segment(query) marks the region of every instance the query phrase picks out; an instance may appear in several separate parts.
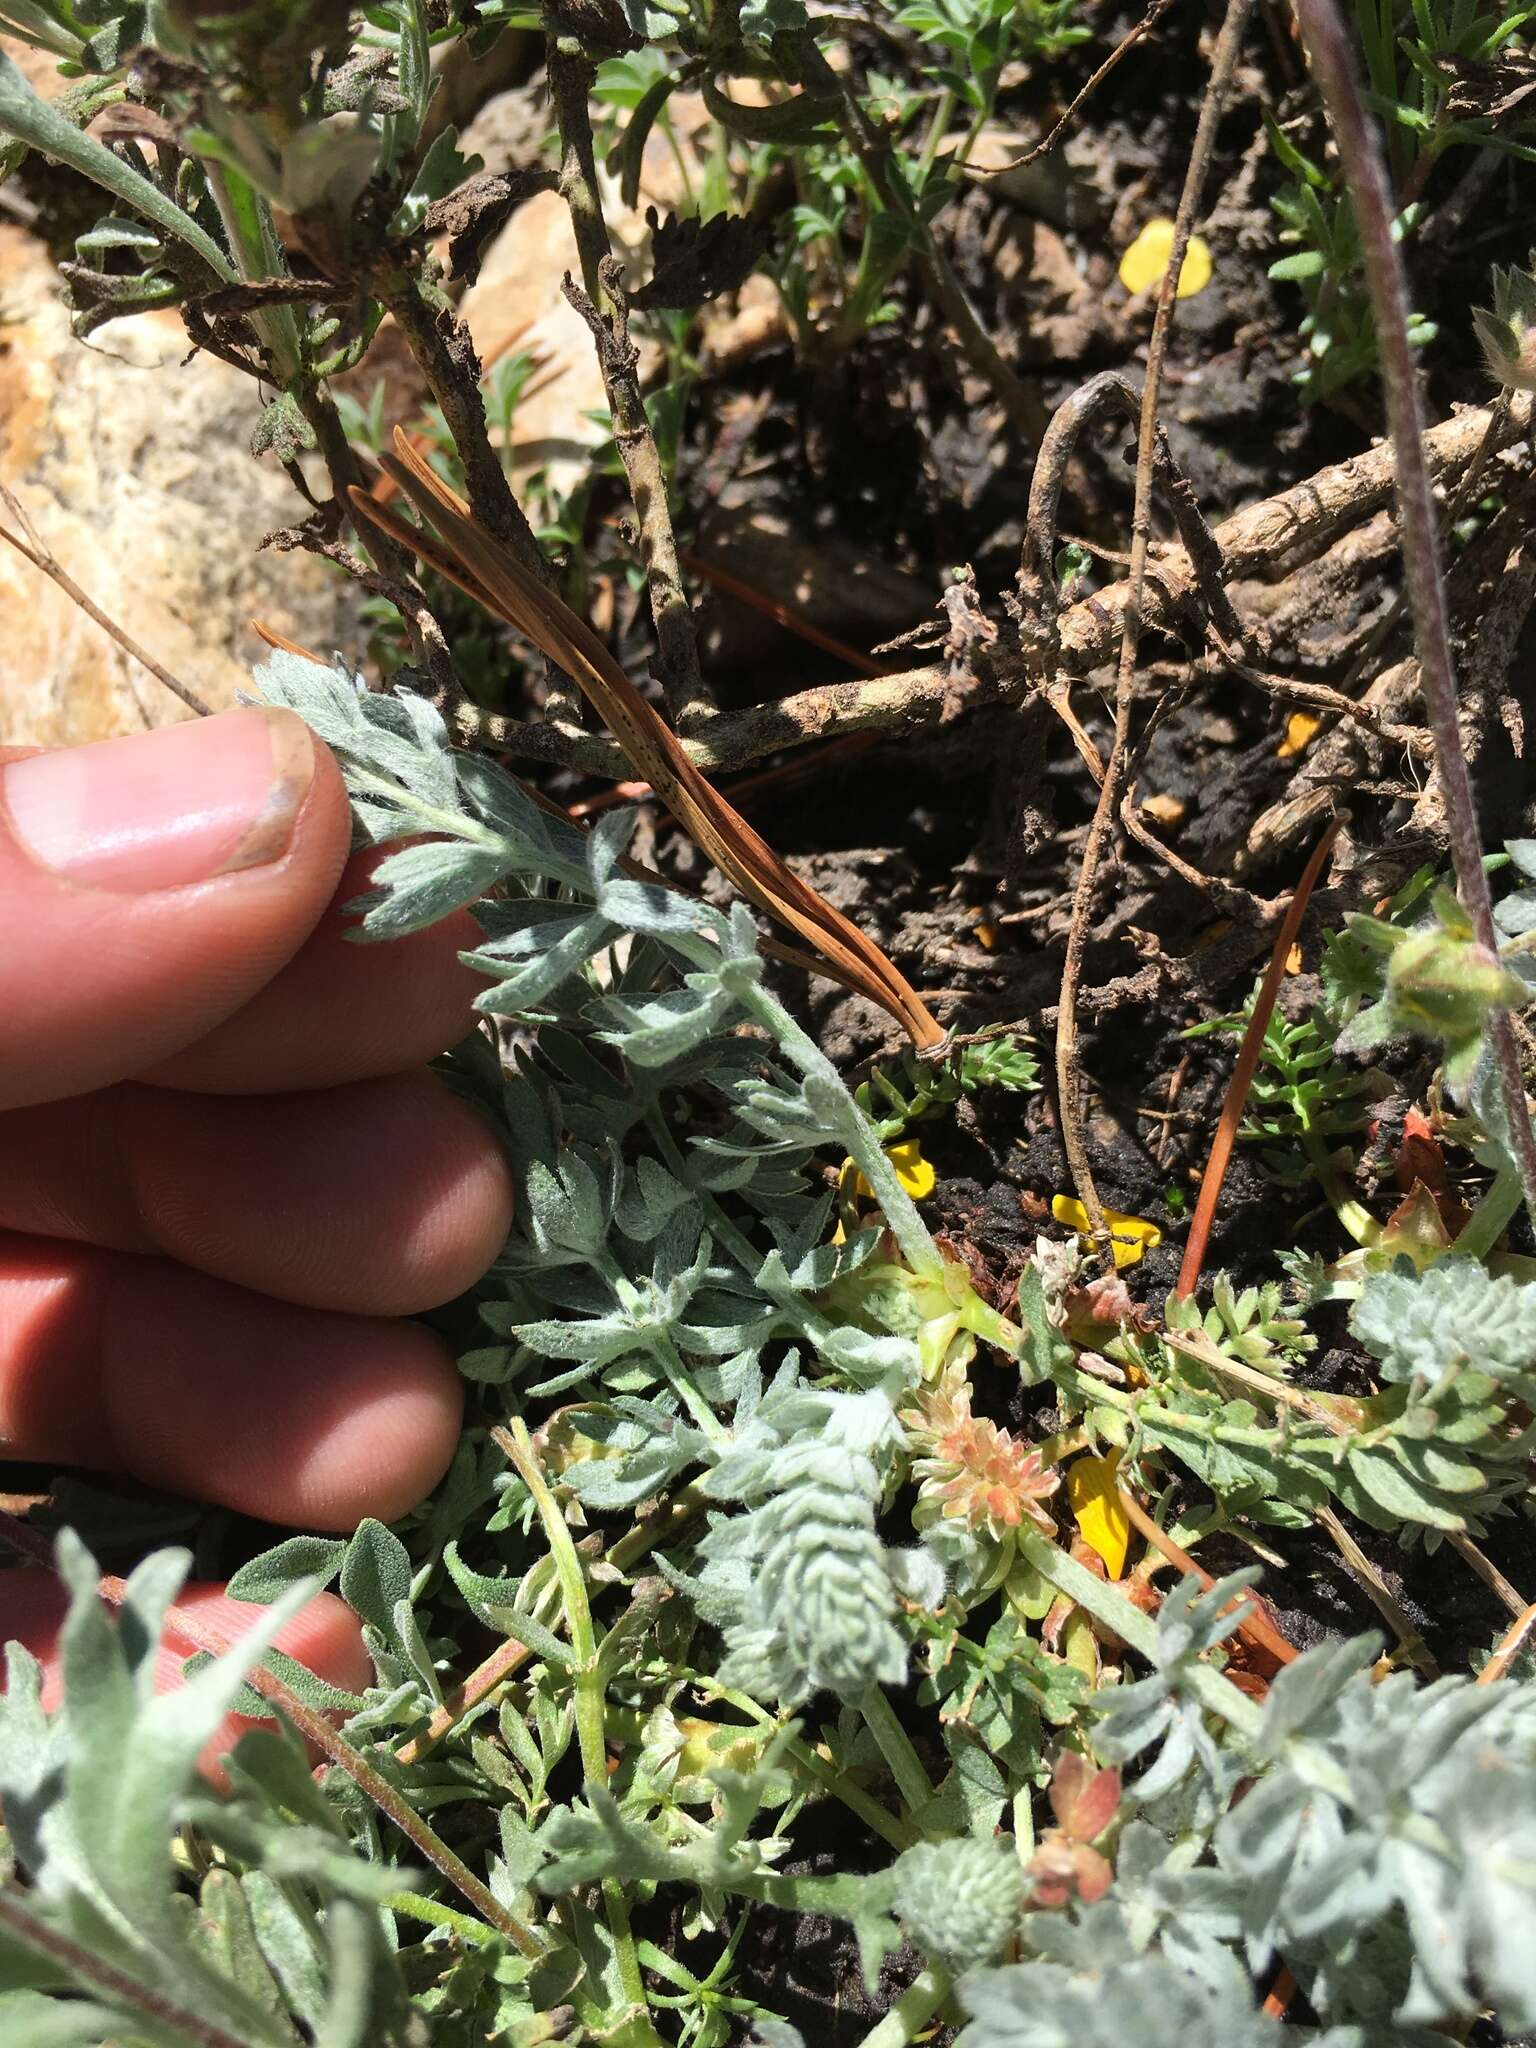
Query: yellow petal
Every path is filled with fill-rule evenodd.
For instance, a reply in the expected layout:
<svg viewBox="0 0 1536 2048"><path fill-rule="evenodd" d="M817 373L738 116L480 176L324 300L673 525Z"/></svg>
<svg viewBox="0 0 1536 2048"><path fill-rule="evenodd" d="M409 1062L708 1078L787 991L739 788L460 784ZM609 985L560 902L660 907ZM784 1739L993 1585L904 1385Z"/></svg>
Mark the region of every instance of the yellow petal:
<svg viewBox="0 0 1536 2048"><path fill-rule="evenodd" d="M925 1159L918 1140L912 1139L886 1148L887 1155L896 1169L898 1178L906 1192L915 1199L921 1200L931 1194L936 1184L936 1174L933 1166Z"/></svg>
<svg viewBox="0 0 1536 2048"><path fill-rule="evenodd" d="M1163 1239L1159 1227L1147 1220L1106 1209L1103 1214L1111 1235L1111 1247L1114 1266L1118 1269L1138 1263L1147 1249L1157 1247ZM1091 1237L1091 1226L1085 1206L1074 1198L1058 1194L1052 1198L1051 1211L1055 1220L1070 1227L1085 1237Z"/></svg>
<svg viewBox="0 0 1536 2048"><path fill-rule="evenodd" d="M1102 1456L1084 1456L1074 1460L1067 1472L1068 1498L1082 1539L1101 1557L1112 1580L1123 1576L1129 1546L1130 1526L1117 1486L1118 1452Z"/></svg>
<svg viewBox="0 0 1536 2048"><path fill-rule="evenodd" d="M896 1169L897 1177L906 1192L917 1201L931 1194L936 1184L936 1171L923 1155L919 1141L911 1139L885 1148L886 1155ZM874 1200L873 1192L863 1174L855 1171L852 1177L852 1193L856 1200ZM852 1160L844 1160L844 1173L852 1166Z"/></svg>
<svg viewBox="0 0 1536 2048"><path fill-rule="evenodd" d="M1159 287L1166 272L1173 246L1175 223L1167 218L1157 218L1148 222L1123 255L1119 267L1119 278L1126 290L1134 295ZM1176 297L1183 299L1206 288L1212 275L1213 265L1209 246L1201 236L1194 235L1189 239L1176 290Z"/></svg>
<svg viewBox="0 0 1536 2048"><path fill-rule="evenodd" d="M1277 750L1277 758L1284 759L1294 757L1302 752L1320 727L1321 719L1314 714L1298 711L1291 714L1287 721L1284 738Z"/></svg>

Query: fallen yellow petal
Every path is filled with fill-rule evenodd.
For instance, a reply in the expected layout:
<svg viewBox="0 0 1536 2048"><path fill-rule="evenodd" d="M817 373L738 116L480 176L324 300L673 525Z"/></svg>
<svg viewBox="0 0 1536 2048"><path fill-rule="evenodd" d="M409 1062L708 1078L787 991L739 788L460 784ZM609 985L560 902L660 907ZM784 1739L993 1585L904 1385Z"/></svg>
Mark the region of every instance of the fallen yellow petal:
<svg viewBox="0 0 1536 2048"><path fill-rule="evenodd" d="M1148 222L1122 256L1118 272L1121 283L1130 294L1136 295L1158 287L1166 272L1173 248L1175 224L1171 219L1157 218ZM1193 235L1189 240L1176 288L1176 296L1182 300L1206 288L1212 276L1213 264L1209 246L1201 236Z"/></svg>
<svg viewBox="0 0 1536 2048"><path fill-rule="evenodd" d="M1138 1263L1147 1249L1156 1247L1162 1242L1162 1234L1158 1226L1146 1220L1105 1209L1104 1218L1111 1235L1113 1264L1118 1269ZM1091 1237L1090 1221L1084 1205L1074 1198L1059 1194L1052 1197L1051 1210L1054 1220L1075 1229L1082 1236Z"/></svg>
<svg viewBox="0 0 1536 2048"><path fill-rule="evenodd" d="M1284 738L1277 750L1277 758L1284 759L1294 757L1302 752L1320 727L1321 719L1315 714L1298 711L1291 714L1287 721Z"/></svg>
<svg viewBox="0 0 1536 2048"><path fill-rule="evenodd" d="M886 1155L894 1167L902 1187L916 1201L931 1195L936 1184L936 1171L923 1154L918 1140L911 1139L885 1147ZM862 1173L854 1173L852 1185L855 1200L874 1200L873 1191ZM847 1160L845 1168L853 1163Z"/></svg>
<svg viewBox="0 0 1536 2048"><path fill-rule="evenodd" d="M1068 1497L1082 1539L1101 1557L1112 1580L1123 1576L1129 1546L1130 1526L1119 1492L1117 1481L1119 1453L1102 1456L1083 1456L1073 1461L1067 1472Z"/></svg>

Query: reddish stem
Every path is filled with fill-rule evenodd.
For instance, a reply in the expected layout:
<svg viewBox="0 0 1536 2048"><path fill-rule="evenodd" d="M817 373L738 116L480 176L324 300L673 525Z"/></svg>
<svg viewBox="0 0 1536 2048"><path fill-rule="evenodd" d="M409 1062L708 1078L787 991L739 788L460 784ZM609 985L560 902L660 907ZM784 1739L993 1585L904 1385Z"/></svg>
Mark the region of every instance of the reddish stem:
<svg viewBox="0 0 1536 2048"><path fill-rule="evenodd" d="M1340 826L1337 820L1328 829L1310 859L1284 917L1239 1052L1214 1136L1176 1287L1179 1299L1192 1295L1202 1272L1214 1215L1264 1039L1286 969L1286 964L1308 902Z"/></svg>

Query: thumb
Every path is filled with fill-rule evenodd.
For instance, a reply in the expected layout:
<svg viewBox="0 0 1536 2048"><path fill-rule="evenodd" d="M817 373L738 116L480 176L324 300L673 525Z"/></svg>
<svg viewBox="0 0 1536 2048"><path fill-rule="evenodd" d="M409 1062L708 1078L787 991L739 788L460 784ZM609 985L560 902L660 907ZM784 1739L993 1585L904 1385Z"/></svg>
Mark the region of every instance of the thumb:
<svg viewBox="0 0 1536 2048"><path fill-rule="evenodd" d="M7 930L0 956L0 1108L19 1106L104 1086L162 1061L239 1009L304 942L331 898L349 847L348 805L336 764L299 718L286 710L254 708L52 753L0 752L0 894Z"/></svg>

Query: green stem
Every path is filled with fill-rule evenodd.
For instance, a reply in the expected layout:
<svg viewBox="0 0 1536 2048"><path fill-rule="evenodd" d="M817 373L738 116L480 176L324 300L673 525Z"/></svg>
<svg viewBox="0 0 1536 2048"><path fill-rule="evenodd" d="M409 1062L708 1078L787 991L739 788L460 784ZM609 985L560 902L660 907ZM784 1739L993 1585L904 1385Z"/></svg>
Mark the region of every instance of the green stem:
<svg viewBox="0 0 1536 2048"><path fill-rule="evenodd" d="M1450 1248L1453 1253L1482 1260L1486 1258L1522 1203L1524 1194L1518 1169L1512 1165L1499 1170Z"/></svg>
<svg viewBox="0 0 1536 2048"><path fill-rule="evenodd" d="M523 1419L516 1417L508 1430L497 1428L491 1434L507 1454L532 1497L543 1525L559 1580L574 1657L572 1673L577 1733L584 1777L589 1787L604 1788L607 1782L607 1743L605 1721L605 1685L583 1569L559 1506L544 1477ZM624 1892L619 1880L610 1876L601 1883L624 1998L644 2013L647 2000Z"/></svg>
<svg viewBox="0 0 1536 2048"><path fill-rule="evenodd" d="M209 162L204 167L209 186L242 278L251 283L282 276L286 270L266 202L242 176L227 165ZM255 312L251 321L269 353L273 377L286 388L298 384L303 358L295 308L283 306Z"/></svg>
<svg viewBox="0 0 1536 2048"><path fill-rule="evenodd" d="M784 1745L784 1754L794 1760L798 1768L825 1792L839 1800L899 1852L913 1846L922 1838L918 1830L885 1809L849 1777L821 1756L807 1740L792 1735ZM780 1725L774 1716L749 1697L701 1673L690 1673L691 1683L703 1698L721 1700L749 1714L762 1727L777 1730Z"/></svg>
<svg viewBox="0 0 1536 2048"><path fill-rule="evenodd" d="M906 1732L901 1726L883 1690L876 1686L869 1689L858 1701L859 1710L891 1772L903 1800L915 1819L929 1806L935 1797L934 1787Z"/></svg>
<svg viewBox="0 0 1536 2048"><path fill-rule="evenodd" d="M956 102L954 92L946 87L939 96L917 166L916 189L921 192L936 159L938 149L954 112Z"/></svg>
<svg viewBox="0 0 1536 2048"><path fill-rule="evenodd" d="M1368 1248L1380 1241L1380 1226L1360 1202L1346 1195L1321 1140L1314 1131L1304 1127L1300 1135L1305 1154L1324 1194L1342 1226L1359 1245Z"/></svg>
<svg viewBox="0 0 1536 2048"><path fill-rule="evenodd" d="M827 1135L841 1139L867 1182L904 1257L913 1271L933 1279L943 1273L944 1262L916 1207L901 1184L871 1122L864 1116L833 1064L778 1000L758 984L744 992L744 1005L758 1018L804 1077L814 1083L830 1125Z"/></svg>
<svg viewBox="0 0 1536 2048"><path fill-rule="evenodd" d="M388 1911L433 1927L449 1929L470 1946L482 1946L494 1943L500 1938L495 1929L440 1902L415 1893L402 1891L387 1895L379 1903Z"/></svg>
<svg viewBox="0 0 1536 2048"><path fill-rule="evenodd" d="M694 1383L690 1374L670 1336L663 1332L656 1339L653 1354L668 1382L704 1434L714 1444L724 1446L730 1441L730 1432L720 1421Z"/></svg>
<svg viewBox="0 0 1536 2048"><path fill-rule="evenodd" d="M864 2038L858 2048L903 2048L916 2039L948 1997L952 1988L950 1976L939 1965L930 1965L914 1981L896 2004Z"/></svg>
<svg viewBox="0 0 1536 2048"><path fill-rule="evenodd" d="M1033 1528L1023 1527L1015 1535L1020 1554L1049 1582L1151 1662L1156 1659L1157 1624L1138 1609L1115 1587L1097 1576ZM1226 1722L1241 1737L1251 1742L1258 1734L1263 1711L1211 1666L1197 1663L1188 1668L1188 1686L1198 1703Z"/></svg>

